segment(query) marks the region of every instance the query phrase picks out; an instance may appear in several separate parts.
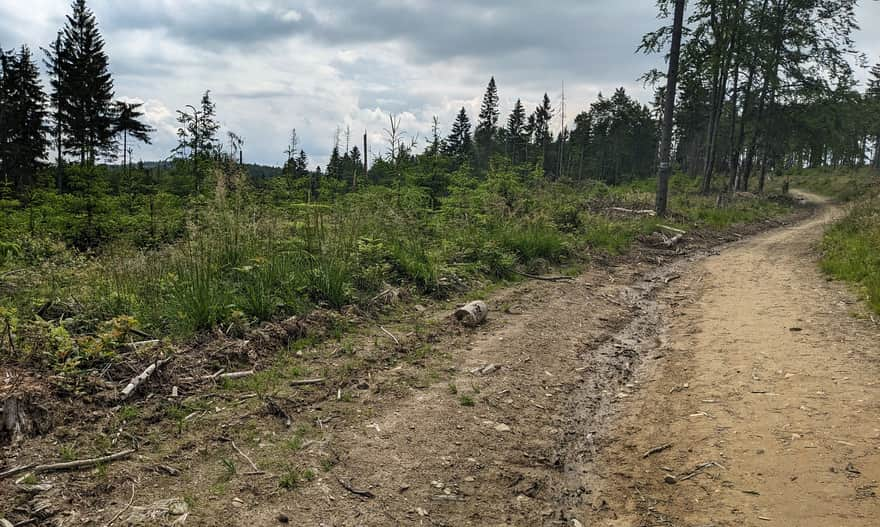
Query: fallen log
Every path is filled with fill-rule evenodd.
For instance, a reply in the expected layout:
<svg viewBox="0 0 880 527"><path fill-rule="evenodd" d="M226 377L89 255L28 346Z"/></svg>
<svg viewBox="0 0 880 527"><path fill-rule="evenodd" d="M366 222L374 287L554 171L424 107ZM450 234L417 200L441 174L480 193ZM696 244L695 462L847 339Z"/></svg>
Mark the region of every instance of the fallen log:
<svg viewBox="0 0 880 527"><path fill-rule="evenodd" d="M619 207L611 207L606 210L611 211L632 214L644 215L651 216L656 216L656 212L654 210L646 209L638 210L630 209Z"/></svg>
<svg viewBox="0 0 880 527"><path fill-rule="evenodd" d="M137 451L134 449L129 449L120 452L96 458L91 458L51 464L38 464L24 465L10 469L0 473L0 479L12 476L27 471L35 474L47 472L52 472L74 470L91 467L127 458Z"/></svg>
<svg viewBox="0 0 880 527"><path fill-rule="evenodd" d="M475 301L467 304L454 312L454 316L458 321L467 326L476 326L481 324L486 320L488 312L488 307L485 302L479 301Z"/></svg>
<svg viewBox="0 0 880 527"><path fill-rule="evenodd" d="M153 375L158 368L171 360L170 358L166 359L158 360L149 366L140 374L132 379L121 392L120 397L122 400L126 399L135 391L137 387Z"/></svg>
<svg viewBox="0 0 880 527"><path fill-rule="evenodd" d="M238 379L250 376L254 374L256 370L248 370L246 371L232 372L221 374L215 378L231 380Z"/></svg>

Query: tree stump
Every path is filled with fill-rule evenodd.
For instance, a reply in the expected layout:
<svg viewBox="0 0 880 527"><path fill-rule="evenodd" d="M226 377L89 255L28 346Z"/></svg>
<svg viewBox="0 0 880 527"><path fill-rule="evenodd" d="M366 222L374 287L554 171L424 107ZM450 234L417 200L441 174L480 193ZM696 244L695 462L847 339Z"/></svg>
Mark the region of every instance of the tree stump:
<svg viewBox="0 0 880 527"><path fill-rule="evenodd" d="M469 303L455 311L454 315L456 319L464 325L473 327L481 324L486 320L488 312L488 307L483 301L475 301Z"/></svg>
<svg viewBox="0 0 880 527"><path fill-rule="evenodd" d="M8 397L2 404L2 419L0 419L0 445L17 444L27 437L38 435L48 427L46 410L38 406L33 405L24 400L17 397Z"/></svg>

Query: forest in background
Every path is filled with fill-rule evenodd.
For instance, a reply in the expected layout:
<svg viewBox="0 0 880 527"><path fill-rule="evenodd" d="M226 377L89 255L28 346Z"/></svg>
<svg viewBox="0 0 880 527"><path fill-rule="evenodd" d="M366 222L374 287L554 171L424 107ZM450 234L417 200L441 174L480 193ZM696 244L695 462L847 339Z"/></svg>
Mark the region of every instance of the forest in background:
<svg viewBox="0 0 880 527"><path fill-rule="evenodd" d="M411 140L394 115L389 116L385 144L370 146L376 157L367 160L361 139L340 133L326 166L312 170L294 129L280 170L244 165L244 142L233 130L222 133L209 89L178 113L178 146L160 163L132 163L132 143L149 141L153 130L144 122L141 105L116 99L110 65L95 16L83 0L76 0L56 40L41 50L48 85L43 84L38 57L25 46L0 54L0 269L3 291L0 346L10 356L65 370L96 367L114 359L120 341L135 332L188 337L213 328L239 334L255 323L323 307L372 306L375 298L398 288L440 298L555 267L573 270L599 255L619 253L656 230L658 218L612 211L651 209L665 93L661 87L650 105L641 104L622 89L597 100L568 127L548 96L531 112L519 101L509 113L501 108L495 78L489 80L478 116L461 109L446 134L437 118L425 144ZM673 200L667 223L687 228L720 228L784 214L791 204L765 194L768 177L777 182L808 169L877 170L880 159L880 64L872 69L869 84L860 92L852 67L865 61L852 47L855 0L692 2L686 23L674 113ZM641 51L662 52L673 33L666 25L642 39ZM658 87L665 75L651 70L644 81ZM659 2L661 15L668 15L673 2Z"/></svg>

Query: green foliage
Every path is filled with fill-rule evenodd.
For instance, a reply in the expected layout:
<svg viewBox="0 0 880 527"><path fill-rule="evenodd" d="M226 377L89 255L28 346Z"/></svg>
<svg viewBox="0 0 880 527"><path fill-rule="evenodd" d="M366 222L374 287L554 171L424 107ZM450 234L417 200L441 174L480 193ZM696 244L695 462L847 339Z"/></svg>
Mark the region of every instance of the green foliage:
<svg viewBox="0 0 880 527"><path fill-rule="evenodd" d="M880 199L875 199L857 204L844 219L830 228L826 235L822 246L823 252L822 267L825 272L836 278L857 284L863 291L869 304L876 312L880 313L880 238Z"/></svg>

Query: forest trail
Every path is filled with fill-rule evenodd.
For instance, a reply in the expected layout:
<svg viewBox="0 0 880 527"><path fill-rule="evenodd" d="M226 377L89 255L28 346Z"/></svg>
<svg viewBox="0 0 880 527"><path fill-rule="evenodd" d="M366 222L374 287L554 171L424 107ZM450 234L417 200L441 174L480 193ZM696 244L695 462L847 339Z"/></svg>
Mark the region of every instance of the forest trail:
<svg viewBox="0 0 880 527"><path fill-rule="evenodd" d="M843 286L828 282L817 270L815 248L824 226L840 213L836 207L827 206L813 219L746 240L700 262L666 295L692 295L694 301L668 311L663 337L665 356L653 371L645 371L641 391L623 407L596 465L607 477L601 491L611 514L589 513L607 520L598 524L623 525L749 526L754 525L807 526L866 526L880 523L880 397L880 332L876 325L851 316L856 304ZM643 459L643 452L664 444L670 448ZM666 474L677 477L678 483L664 482Z"/></svg>
<svg viewBox="0 0 880 527"><path fill-rule="evenodd" d="M270 525L281 513L302 525L666 525L674 526L807 525L875 525L880 515L880 400L876 399L880 375L880 331L875 324L852 316L859 304L844 285L826 281L817 268L816 246L824 226L841 212L825 204L811 219L754 236L715 251L656 268L642 265L590 271L570 284L533 283L503 291L492 300L494 318L483 329L439 341L436 348L448 354L452 382L437 381L413 396L373 407L368 400L362 420L341 424L330 440L339 464L293 498L281 494L238 511L240 520ZM646 451L665 444L670 447L643 458ZM491 364L490 373L475 372ZM369 497L350 491L369 490Z"/></svg>

